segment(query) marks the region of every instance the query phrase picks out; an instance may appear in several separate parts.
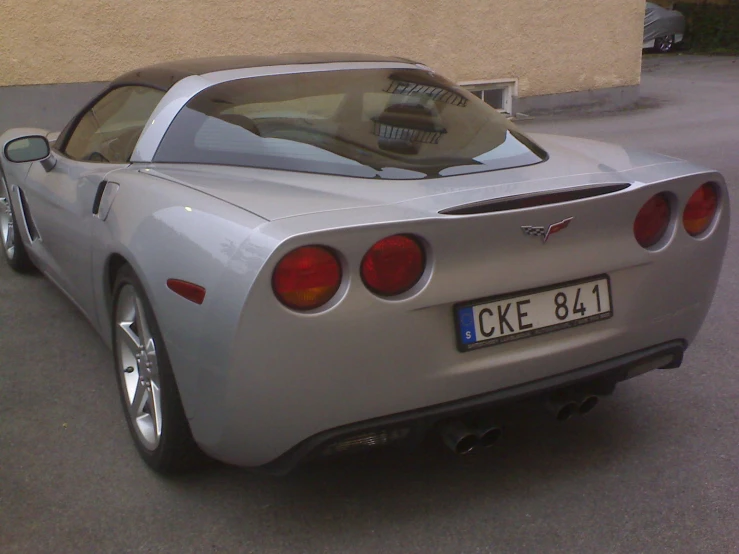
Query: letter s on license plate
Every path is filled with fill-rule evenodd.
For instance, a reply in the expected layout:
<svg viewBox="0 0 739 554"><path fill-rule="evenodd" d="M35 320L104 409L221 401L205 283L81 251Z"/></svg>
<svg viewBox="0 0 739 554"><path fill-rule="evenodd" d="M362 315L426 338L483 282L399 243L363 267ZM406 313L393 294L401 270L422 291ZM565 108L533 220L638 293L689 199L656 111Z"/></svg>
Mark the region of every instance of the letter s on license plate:
<svg viewBox="0 0 739 554"><path fill-rule="evenodd" d="M454 307L455 314L458 350L465 352L474 349L539 335L610 318L613 314L611 297L610 280L607 274L578 281L459 304Z"/></svg>

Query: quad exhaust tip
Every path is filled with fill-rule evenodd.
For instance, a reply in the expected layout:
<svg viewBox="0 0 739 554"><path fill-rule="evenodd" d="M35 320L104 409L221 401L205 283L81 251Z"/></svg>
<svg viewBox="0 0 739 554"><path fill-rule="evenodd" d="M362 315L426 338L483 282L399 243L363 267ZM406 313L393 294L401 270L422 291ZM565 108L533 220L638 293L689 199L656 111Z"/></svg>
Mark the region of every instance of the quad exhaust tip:
<svg viewBox="0 0 739 554"><path fill-rule="evenodd" d="M448 448L458 455L462 455L470 453L478 446L479 440L477 436L460 420L452 420L443 424L440 429L442 439Z"/></svg>
<svg viewBox="0 0 739 554"><path fill-rule="evenodd" d="M589 396L584 399L579 406L578 411L581 414L585 414L591 411L599 402L599 397L592 395L594 396Z"/></svg>
<svg viewBox="0 0 739 554"><path fill-rule="evenodd" d="M502 430L498 427L493 427L486 430L480 434L479 439L479 446L486 448L490 448L495 444L502 434Z"/></svg>
<svg viewBox="0 0 739 554"><path fill-rule="evenodd" d="M481 448L489 448L495 444L502 434L500 427L490 424L473 428L469 427L462 421L458 419L454 419L443 423L440 427L441 436L446 446L453 452L458 455L465 455Z"/></svg>
<svg viewBox="0 0 739 554"><path fill-rule="evenodd" d="M557 421L565 421L569 419L578 412L579 405L573 401L566 403L557 409L555 418L556 417Z"/></svg>
<svg viewBox="0 0 739 554"><path fill-rule="evenodd" d="M553 412L557 421L565 421L578 414L583 415L589 413L599 402L599 397L595 395L586 395L585 397L576 399L570 398L563 400L550 400L547 404L548 409Z"/></svg>
<svg viewBox="0 0 739 554"><path fill-rule="evenodd" d="M443 422L438 428L443 442L451 451L458 455L466 455L479 449L492 447L502 435L502 429L493 422L479 419L470 426L460 419L453 419ZM599 397L595 395L573 396L570 392L563 396L561 395L550 398L546 403L548 410L553 413L557 421L565 421L576 415L583 415L589 413L599 402Z"/></svg>

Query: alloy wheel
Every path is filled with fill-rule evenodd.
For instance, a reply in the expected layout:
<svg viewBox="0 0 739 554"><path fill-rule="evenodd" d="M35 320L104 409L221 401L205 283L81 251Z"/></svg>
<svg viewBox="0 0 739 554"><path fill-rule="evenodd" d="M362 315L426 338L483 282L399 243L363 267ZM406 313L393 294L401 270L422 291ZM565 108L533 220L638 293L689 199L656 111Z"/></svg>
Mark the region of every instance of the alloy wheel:
<svg viewBox="0 0 739 554"><path fill-rule="evenodd" d="M15 254L15 231L9 192L4 176L0 172L0 239L8 259L12 260Z"/></svg>
<svg viewBox="0 0 739 554"><path fill-rule="evenodd" d="M671 35L661 38L658 47L659 51L664 53L669 52L672 48L674 44L674 36Z"/></svg>
<svg viewBox="0 0 739 554"><path fill-rule="evenodd" d="M115 320L116 324L115 331L117 366L127 407L133 426L142 445L148 450L155 450L159 444L162 432L162 415L160 379L156 347L147 319L141 299L132 285L126 283L120 291L116 308Z"/></svg>

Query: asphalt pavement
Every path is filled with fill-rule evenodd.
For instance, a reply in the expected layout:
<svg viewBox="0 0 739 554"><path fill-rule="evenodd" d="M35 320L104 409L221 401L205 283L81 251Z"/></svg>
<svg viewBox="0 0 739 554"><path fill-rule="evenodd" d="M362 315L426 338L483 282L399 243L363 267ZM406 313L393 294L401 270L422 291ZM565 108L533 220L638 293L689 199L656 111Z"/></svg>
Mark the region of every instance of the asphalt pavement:
<svg viewBox="0 0 739 554"><path fill-rule="evenodd" d="M57 553L190 552L319 553L739 553L739 373L736 340L739 323L739 241L735 216L729 250L712 310L680 370L656 371L624 384L588 416L561 424L545 419L520 425L486 453L461 459L432 444L412 453L378 453L309 466L280 479L219 466L187 478L169 480L153 475L139 459L125 429L109 354L85 321L56 289L41 277L18 277L0 262L0 553ZM722 170L731 185L733 213L739 214L736 189L739 184L739 59L668 56L645 58L641 108L609 114L567 114L521 122L522 128L619 142L685 158Z"/></svg>

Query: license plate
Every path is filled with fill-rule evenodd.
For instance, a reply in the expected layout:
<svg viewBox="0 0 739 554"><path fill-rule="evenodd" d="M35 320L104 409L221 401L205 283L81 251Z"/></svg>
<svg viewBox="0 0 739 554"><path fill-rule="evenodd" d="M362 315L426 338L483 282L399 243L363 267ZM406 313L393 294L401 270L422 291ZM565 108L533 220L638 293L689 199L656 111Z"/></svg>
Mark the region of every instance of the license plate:
<svg viewBox="0 0 739 554"><path fill-rule="evenodd" d="M526 291L462 303L455 306L458 349L462 352L544 334L607 319L613 316L609 276L603 275L587 279Z"/></svg>

